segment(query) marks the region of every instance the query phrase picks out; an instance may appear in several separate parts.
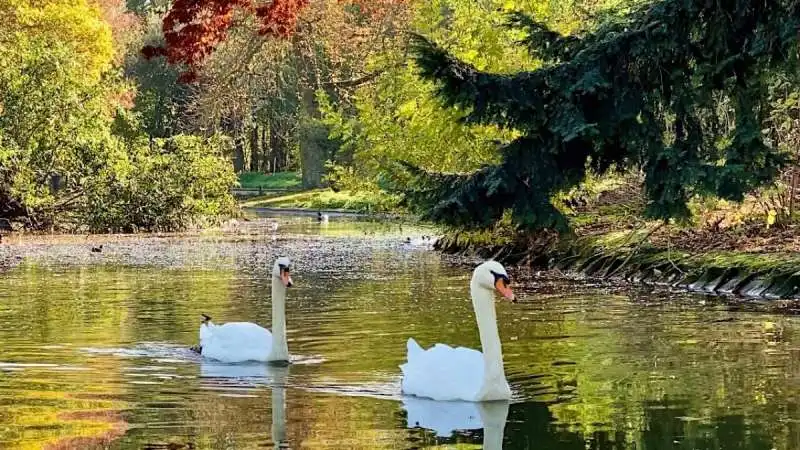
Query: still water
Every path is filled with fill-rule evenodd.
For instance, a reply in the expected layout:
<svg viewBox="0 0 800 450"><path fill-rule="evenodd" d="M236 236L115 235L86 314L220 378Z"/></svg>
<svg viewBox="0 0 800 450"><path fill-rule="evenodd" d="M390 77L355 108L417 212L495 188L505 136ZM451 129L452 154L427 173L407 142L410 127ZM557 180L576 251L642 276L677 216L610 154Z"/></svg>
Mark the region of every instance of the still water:
<svg viewBox="0 0 800 450"><path fill-rule="evenodd" d="M283 217L274 236L264 218L229 227L225 232L178 236L62 237L16 241L0 246L0 259L9 267L0 273L0 448L120 448L179 449L320 448L343 449L475 448L537 449L800 449L800 320L754 308L736 308L711 299L660 292L624 290L572 280L546 279L510 269L521 302L496 304L507 374L515 397L511 404L472 405L403 398L399 392L399 366L405 359L405 341L412 335L424 346L439 342L478 348L479 340L468 294L471 261L460 261L429 251L424 230L334 219L324 226L312 219ZM221 321L253 321L270 326L269 285L271 263L282 254L291 257L296 267L287 303L288 339L294 363L285 369L256 365L220 365L201 360L185 348L196 343L200 312ZM92 253L90 247L104 243L102 253Z"/></svg>

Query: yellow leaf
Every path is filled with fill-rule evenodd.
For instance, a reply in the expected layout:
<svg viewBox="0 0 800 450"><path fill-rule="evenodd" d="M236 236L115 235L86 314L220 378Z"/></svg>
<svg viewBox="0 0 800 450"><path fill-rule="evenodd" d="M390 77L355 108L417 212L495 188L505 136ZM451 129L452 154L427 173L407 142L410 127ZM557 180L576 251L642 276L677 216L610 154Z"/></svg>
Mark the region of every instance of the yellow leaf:
<svg viewBox="0 0 800 450"><path fill-rule="evenodd" d="M776 220L777 213L773 210L768 211L767 220L767 225L768 227L774 224Z"/></svg>

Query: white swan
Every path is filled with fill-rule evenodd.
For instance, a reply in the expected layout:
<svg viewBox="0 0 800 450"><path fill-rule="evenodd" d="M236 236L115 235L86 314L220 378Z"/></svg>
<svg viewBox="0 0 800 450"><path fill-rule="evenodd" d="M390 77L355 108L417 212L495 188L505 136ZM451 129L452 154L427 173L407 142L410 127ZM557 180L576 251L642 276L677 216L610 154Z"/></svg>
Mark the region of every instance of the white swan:
<svg viewBox="0 0 800 450"><path fill-rule="evenodd" d="M482 449L487 450L502 450L504 432L509 406L509 401L498 401L488 402L438 401L413 397L403 397L403 407L407 413L406 420L408 428L420 427L432 430L440 437L449 437L457 430L468 430L483 429L483 442Z"/></svg>
<svg viewBox="0 0 800 450"><path fill-rule="evenodd" d="M196 350L204 357L227 363L250 361L289 362L289 357L286 337L285 316L285 302L287 288L292 286L292 281L290 275L290 262L288 258L282 257L275 262L272 273L272 316L273 334L268 330L251 322L233 322L220 325L215 325L208 316L203 315L203 321L200 328L200 344Z"/></svg>
<svg viewBox="0 0 800 450"><path fill-rule="evenodd" d="M511 390L505 378L501 345L497 326L493 295L495 290L511 301L515 301L514 295L508 285L509 279L506 271L502 265L495 261L487 261L478 266L474 271L470 286L472 302L478 325L483 353L479 351L462 347L454 348L444 344L437 344L425 351L412 337L407 341L407 362L401 365L402 375L402 393L437 400L485 401L506 400L511 399Z"/></svg>

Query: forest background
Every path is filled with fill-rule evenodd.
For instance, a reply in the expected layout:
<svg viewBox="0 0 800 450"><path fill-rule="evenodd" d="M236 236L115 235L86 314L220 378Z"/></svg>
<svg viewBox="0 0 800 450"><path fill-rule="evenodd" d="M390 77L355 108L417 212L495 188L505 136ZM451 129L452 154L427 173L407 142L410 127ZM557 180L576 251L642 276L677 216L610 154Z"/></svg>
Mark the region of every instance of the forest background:
<svg viewBox="0 0 800 450"><path fill-rule="evenodd" d="M526 126L509 118L475 118L482 106L447 93L448 84L424 59L439 51L473 71L504 76L512 85L523 76L577 59L567 52L554 56L541 49L575 38L596 46L659 14L677 17L703 2L604 0L589 2L533 0L345 1L340 0L251 2L209 0L205 10L192 10L188 1L122 0L0 0L0 15L8 25L0 32L0 209L6 227L40 230L108 232L169 231L216 223L237 213L239 205L230 193L236 185L280 192L251 199L246 206L337 207L371 212L426 211L431 218L460 230L461 237L475 242L513 240L523 233L544 229L608 236L632 230L679 246L740 250L792 249L796 215L799 92L793 53L754 61L748 69L760 82L747 93L758 114L747 126L758 131L743 152L760 162L726 173L729 191L706 181L718 177L704 168L731 165L729 148L743 142L742 92L723 84L706 92L700 83L689 87L700 94L682 98L696 123L684 124L674 102L660 112L661 139L670 149L693 124L710 150L697 159L705 165L694 174L666 167L657 181L645 158L627 155L596 167L603 154L578 160L582 168L524 197L539 197L533 206L490 201L485 181L476 189L474 176L508 161L508 148L524 136ZM596 126L564 102L564 116L578 136ZM654 40L644 49L656 53L672 43ZM742 12L742 20L760 20L755 6ZM434 174L462 177L430 182ZM609 147L598 143L600 133L592 136L594 149ZM458 186L459 192L442 192L441 185ZM169 36L183 22L195 24ZM470 173L473 185L457 185ZM776 2L791 12L794 2ZM654 196L652 186L668 187Z"/></svg>

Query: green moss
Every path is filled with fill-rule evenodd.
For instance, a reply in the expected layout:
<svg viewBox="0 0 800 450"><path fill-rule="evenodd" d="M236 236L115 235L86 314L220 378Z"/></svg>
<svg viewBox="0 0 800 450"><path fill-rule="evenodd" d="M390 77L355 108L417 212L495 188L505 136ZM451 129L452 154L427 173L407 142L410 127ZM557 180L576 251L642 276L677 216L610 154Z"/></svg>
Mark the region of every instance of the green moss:
<svg viewBox="0 0 800 450"><path fill-rule="evenodd" d="M790 252L780 253L767 253L763 254L736 252L713 252L695 256L691 258L695 265L703 267L736 267L753 272L772 270L796 270L800 265L800 256Z"/></svg>

